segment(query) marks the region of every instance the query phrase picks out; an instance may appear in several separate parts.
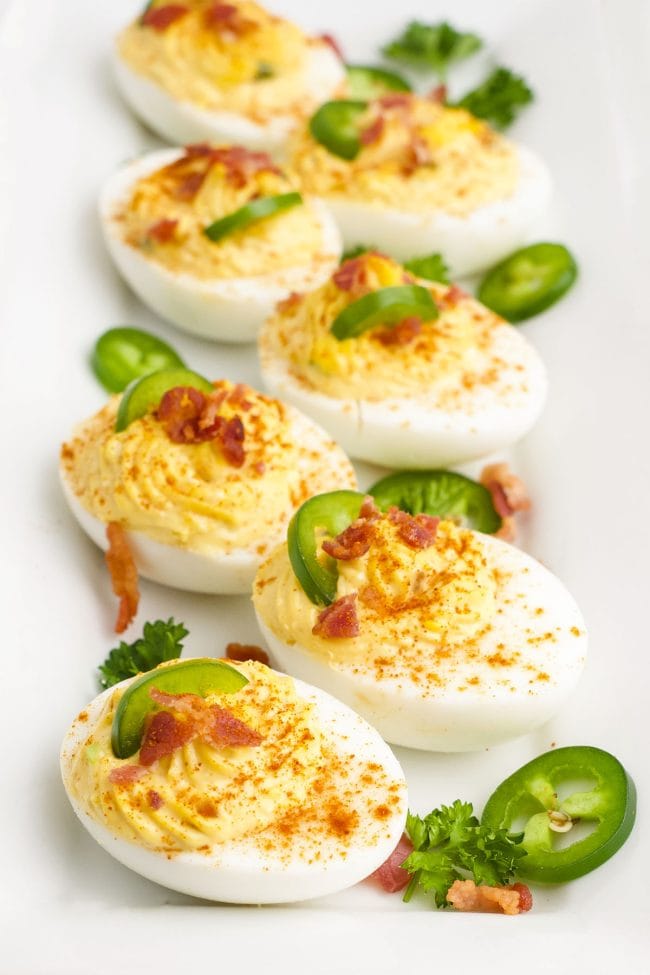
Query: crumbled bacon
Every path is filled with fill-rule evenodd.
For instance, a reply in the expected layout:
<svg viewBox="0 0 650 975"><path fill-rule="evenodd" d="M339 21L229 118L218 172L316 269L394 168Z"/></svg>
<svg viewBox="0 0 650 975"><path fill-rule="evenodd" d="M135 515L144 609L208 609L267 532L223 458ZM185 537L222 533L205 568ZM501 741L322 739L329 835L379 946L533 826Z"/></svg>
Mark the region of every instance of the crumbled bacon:
<svg viewBox="0 0 650 975"><path fill-rule="evenodd" d="M168 166L166 170L176 176L178 183L173 195L181 199L192 199L200 187L211 168L217 164L223 165L225 170L225 178L236 187L242 187L258 172L267 171L282 175L281 171L275 164L267 153L252 151L240 146L213 147L208 143L197 143L186 146L184 156Z"/></svg>
<svg viewBox="0 0 650 975"><path fill-rule="evenodd" d="M383 345L387 347L392 346L401 346L406 345L413 341L422 331L422 322L420 318L416 316L410 316L399 322L394 326L375 330L372 336Z"/></svg>
<svg viewBox="0 0 650 975"><path fill-rule="evenodd" d="M454 283L448 289L442 297L438 300L439 304L446 308L451 308L456 306L459 302L468 297L468 293Z"/></svg>
<svg viewBox="0 0 650 975"><path fill-rule="evenodd" d="M142 765L132 764L126 764L112 769L108 777L109 783L117 785L127 785L136 781L144 775L146 770Z"/></svg>
<svg viewBox="0 0 650 975"><path fill-rule="evenodd" d="M377 104L384 109L401 108L411 107L412 99L412 94L405 92L403 93L393 93L384 95L377 99Z"/></svg>
<svg viewBox="0 0 650 975"><path fill-rule="evenodd" d="M172 24L188 13L188 7L178 4L169 4L159 7L151 7L145 11L141 18L140 22L142 26L149 27L157 31L162 33Z"/></svg>
<svg viewBox="0 0 650 975"><path fill-rule="evenodd" d="M206 27L233 38L242 36L251 30L257 28L256 22L244 16L239 8L233 4L221 3L214 3L205 11L204 20Z"/></svg>
<svg viewBox="0 0 650 975"><path fill-rule="evenodd" d="M352 593L338 599L320 613L312 630L313 634L328 638L348 638L358 636L360 631L356 610L357 593Z"/></svg>
<svg viewBox="0 0 650 975"><path fill-rule="evenodd" d="M244 445L245 431L241 417L235 416L225 422L221 429L220 434L221 448L223 456L230 465L236 467L241 467L245 460L245 452Z"/></svg>
<svg viewBox="0 0 650 975"><path fill-rule="evenodd" d="M286 297L278 302L276 308L281 313L292 309L298 305L303 301L304 295L298 292L293 291Z"/></svg>
<svg viewBox="0 0 650 975"><path fill-rule="evenodd" d="M209 710L211 717L211 724L202 735L219 747L225 747L258 746L264 738L258 732L250 728L243 722L226 710L216 705L212 705Z"/></svg>
<svg viewBox="0 0 650 975"><path fill-rule="evenodd" d="M378 613L382 614L386 607L386 601L378 589L370 585L362 586L359 592L359 600L366 606Z"/></svg>
<svg viewBox="0 0 650 975"><path fill-rule="evenodd" d="M428 100L438 104L444 105L447 99L447 86L444 84L439 84L431 89L426 96Z"/></svg>
<svg viewBox="0 0 650 975"><path fill-rule="evenodd" d="M227 395L228 402L233 405L238 407L247 412L251 409L253 405L247 394L247 387L242 383L237 383Z"/></svg>
<svg viewBox="0 0 650 975"><path fill-rule="evenodd" d="M342 263L332 276L333 283L342 291L351 292L357 291L360 287L366 283L366 271L365 262L363 259L365 255L346 260Z"/></svg>
<svg viewBox="0 0 650 975"><path fill-rule="evenodd" d="M323 33L318 38L327 44L342 61L345 61L345 56L339 43L333 35L329 33Z"/></svg>
<svg viewBox="0 0 650 975"><path fill-rule="evenodd" d="M371 523L360 517L334 538L323 542L322 547L325 552L335 559L345 561L359 558L369 550L373 535L373 529Z"/></svg>
<svg viewBox="0 0 650 975"><path fill-rule="evenodd" d="M171 711L159 711L148 717L140 748L139 759L141 765L149 767L156 761L188 743L194 736L194 727L192 721L187 719L178 719Z"/></svg>
<svg viewBox="0 0 650 975"><path fill-rule="evenodd" d="M231 399L244 410L250 409L252 404L244 399L243 386L234 389L230 395L221 391L208 395L191 387L174 387L165 393L155 413L171 441L177 443L198 443L210 441L218 441L223 457L231 466L241 467L245 460L245 429L241 418L237 415L228 419L220 415L219 410L225 399Z"/></svg>
<svg viewBox="0 0 650 975"><path fill-rule="evenodd" d="M516 532L514 516L518 511L530 510L531 502L525 485L521 479L512 473L505 462L485 466L480 477L480 483L487 488L491 495L495 510L502 519L502 525L496 535L508 541L514 540Z"/></svg>
<svg viewBox="0 0 650 975"><path fill-rule="evenodd" d="M159 809L163 804L163 800L159 793L155 790L152 789L148 791L147 796L148 805L155 810Z"/></svg>
<svg viewBox="0 0 650 975"><path fill-rule="evenodd" d="M421 166L429 165L433 160L433 156L431 148L427 140L413 131L407 149L406 157L402 167L402 171L405 176L411 175Z"/></svg>
<svg viewBox="0 0 650 975"><path fill-rule="evenodd" d="M135 562L123 527L118 522L109 522L106 527L106 535L108 542L108 546L105 556L106 562L111 578L113 591L120 601L117 619L115 625L115 633L122 633L132 621L137 612L139 601L138 574Z"/></svg>
<svg viewBox="0 0 650 975"><path fill-rule="evenodd" d="M359 517L371 522L378 520L381 516L381 512L376 505L374 499L371 495L366 495L360 509Z"/></svg>
<svg viewBox="0 0 650 975"><path fill-rule="evenodd" d="M193 171L183 177L174 190L174 195L177 199L188 202L194 199L196 195L201 188L205 180L207 173L199 171Z"/></svg>
<svg viewBox="0 0 650 975"><path fill-rule="evenodd" d="M482 912L501 913L509 915L515 915L530 909L532 905L532 896L529 890L520 884L509 887L504 887L481 885L477 886L473 880L455 880L447 894L447 900L456 910L466 912ZM521 888L525 890L527 894L523 894Z"/></svg>
<svg viewBox="0 0 650 975"><path fill-rule="evenodd" d="M212 146L206 142L201 143L196 143L190 144L185 147L185 157L189 159L199 157L206 157L211 156L214 150Z"/></svg>
<svg viewBox="0 0 650 975"><path fill-rule="evenodd" d="M260 662L268 666L270 662L268 654L261 648L255 645L244 645L236 642L232 642L227 644L225 652L227 657L233 660L242 662L251 660Z"/></svg>
<svg viewBox="0 0 650 975"><path fill-rule="evenodd" d="M270 156L264 152L254 152L239 146L216 148L211 150L210 155L211 164L219 163L225 166L226 172L226 178L234 185L238 187L244 186L252 176L259 172L268 171L282 176L281 171L273 162Z"/></svg>
<svg viewBox="0 0 650 975"><path fill-rule="evenodd" d="M365 146L372 145L380 140L385 127L385 120L382 115L378 115L376 119L361 131L359 136L361 144Z"/></svg>
<svg viewBox="0 0 650 975"><path fill-rule="evenodd" d="M157 222L148 228L146 232L146 237L159 243L166 243L172 240L175 234L178 224L178 220L174 219L162 219Z"/></svg>
<svg viewBox="0 0 650 975"><path fill-rule="evenodd" d="M429 547L434 543L440 518L424 514L420 514L413 516L393 506L388 511L388 519L397 526L399 538L412 549L424 549Z"/></svg>
<svg viewBox="0 0 650 975"><path fill-rule="evenodd" d="M411 876L401 865L413 850L413 846L409 838L403 833L397 846L384 863L370 875L369 879L376 881L385 891L391 893L400 891L406 887Z"/></svg>

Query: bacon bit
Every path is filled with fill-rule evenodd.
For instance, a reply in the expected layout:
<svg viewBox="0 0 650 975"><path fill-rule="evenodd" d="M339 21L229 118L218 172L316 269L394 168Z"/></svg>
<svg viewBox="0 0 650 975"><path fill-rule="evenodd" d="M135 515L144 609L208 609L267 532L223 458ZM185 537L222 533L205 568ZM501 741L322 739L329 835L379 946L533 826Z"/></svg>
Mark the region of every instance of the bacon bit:
<svg viewBox="0 0 650 975"><path fill-rule="evenodd" d="M252 176L259 172L266 171L272 172L278 175L282 175L282 171L275 165L268 154L263 152L254 152L239 146L213 149L210 154L211 164L222 163L226 170L226 178L237 187L243 187Z"/></svg>
<svg viewBox="0 0 650 975"><path fill-rule="evenodd" d="M422 137L416 133L413 133L409 144L407 148L407 153L405 161L402 167L402 171L405 176L410 176L420 167L430 164L433 160L432 150L428 142Z"/></svg>
<svg viewBox="0 0 650 975"><path fill-rule="evenodd" d="M234 38L241 36L258 27L256 22L244 16L238 7L231 4L221 3L213 3L206 11L204 15L204 22L207 28L215 30L220 33L230 35Z"/></svg>
<svg viewBox="0 0 650 975"><path fill-rule="evenodd" d="M385 125L385 118L380 114L372 123L361 131L359 137L362 145L367 146L375 143L379 141L384 131Z"/></svg>
<svg viewBox="0 0 650 975"><path fill-rule="evenodd" d="M176 443L187 443L212 439L211 427L200 429L199 422L203 415L208 399L204 393L192 387L179 386L168 390L163 396L156 412L156 416L163 426L169 439Z"/></svg>
<svg viewBox="0 0 650 975"><path fill-rule="evenodd" d="M370 547L373 536L372 524L364 519L359 518L348 526L344 531L334 538L323 542L322 547L325 552L335 559L345 561L358 558L367 553Z"/></svg>
<svg viewBox="0 0 650 975"><path fill-rule="evenodd" d="M263 741L263 737L255 730L250 728L243 722L226 710L216 705L210 706L211 725L202 736L221 748L227 746L238 747L247 746L251 747L259 745Z"/></svg>
<svg viewBox="0 0 650 975"><path fill-rule="evenodd" d="M214 150L212 146L206 142L201 143L195 143L185 146L185 156L189 159L199 157L211 156Z"/></svg>
<svg viewBox="0 0 650 975"><path fill-rule="evenodd" d="M430 92L425 96L428 100L438 104L444 105L447 100L447 86L444 84L439 84L430 90Z"/></svg>
<svg viewBox="0 0 650 975"><path fill-rule="evenodd" d="M455 880L447 894L447 900L456 910L465 912L476 911L515 915L520 913L524 910L529 910L532 905L532 897L530 892L526 887L527 895L522 897L520 889L523 885L514 885L510 887L502 887L482 885L477 886L473 880Z"/></svg>
<svg viewBox="0 0 650 975"><path fill-rule="evenodd" d="M312 634L330 638L346 638L358 636L360 631L356 610L357 593L352 593L338 599L322 611L319 615L317 621L312 630Z"/></svg>
<svg viewBox="0 0 650 975"><path fill-rule="evenodd" d="M138 574L132 552L129 546L124 528L118 522L109 522L106 527L106 535L108 542L108 548L105 554L105 560L111 577L113 593L120 599L120 603L115 628L115 633L122 633L132 621L137 612L139 601Z"/></svg>
<svg viewBox="0 0 650 975"><path fill-rule="evenodd" d="M160 711L148 717L146 724L139 755L140 764L148 768L157 760L170 754L178 748L186 744L194 737L195 731L193 722L189 720L179 720L171 711Z"/></svg>
<svg viewBox="0 0 650 975"><path fill-rule="evenodd" d="M365 605L376 612L382 614L386 607L386 602L379 590L370 585L365 585L359 592L359 600Z"/></svg>
<svg viewBox="0 0 650 975"><path fill-rule="evenodd" d="M172 240L175 234L176 229L178 225L178 220L174 219L162 219L149 227L146 233L146 237L159 243L166 243Z"/></svg>
<svg viewBox="0 0 650 975"><path fill-rule="evenodd" d="M518 892L520 896L519 903L519 912L524 913L530 911L533 905L533 900L532 893L526 885L519 883L515 883L510 886L510 889Z"/></svg>
<svg viewBox="0 0 650 975"><path fill-rule="evenodd" d="M207 173L198 171L189 173L179 184L174 191L175 198L184 201L189 201L193 200L204 183Z"/></svg>
<svg viewBox="0 0 650 975"><path fill-rule="evenodd" d="M531 502L526 487L522 480L512 473L505 462L486 466L483 470L480 477L480 483L487 488L491 495L496 512L502 519L502 525L496 535L507 541L513 541L516 534L515 521L513 517L517 512L531 509Z"/></svg>
<svg viewBox="0 0 650 975"><path fill-rule="evenodd" d="M287 297L278 302L276 308L281 313L292 309L298 305L303 301L304 295L293 290Z"/></svg>
<svg viewBox="0 0 650 975"><path fill-rule="evenodd" d="M411 316L404 319L392 327L373 331L373 337L383 345L387 347L392 346L403 346L408 344L414 340L422 331L422 322L420 318L415 316Z"/></svg>
<svg viewBox="0 0 650 975"><path fill-rule="evenodd" d="M368 273L367 258L370 254L388 259L378 251L371 251L349 259L343 262L332 276L333 283L341 290L349 293L356 297L360 297L368 291Z"/></svg>
<svg viewBox="0 0 650 975"><path fill-rule="evenodd" d="M141 765L131 764L117 767L111 770L108 777L110 783L116 785L128 785L136 781L143 776L147 770Z"/></svg>
<svg viewBox="0 0 650 975"><path fill-rule="evenodd" d="M392 893L400 891L406 887L411 876L401 865L413 850L413 845L407 835L403 834L394 850L380 867L372 873L368 879L375 881L387 892Z"/></svg>
<svg viewBox="0 0 650 975"><path fill-rule="evenodd" d="M360 509L359 517L365 519L366 521L373 522L377 520L381 517L381 513L375 503L374 498L370 495L366 495Z"/></svg>
<svg viewBox="0 0 650 975"><path fill-rule="evenodd" d="M160 7L152 7L145 11L141 18L140 22L142 26L149 27L157 31L162 33L172 24L184 16L189 11L188 7L178 4L171 4Z"/></svg>
<svg viewBox="0 0 650 975"><path fill-rule="evenodd" d="M227 657L233 660L242 662L251 660L259 662L268 666L270 662L268 654L261 648L256 645L244 645L236 642L232 642L227 644L225 652Z"/></svg>
<svg viewBox="0 0 650 975"><path fill-rule="evenodd" d="M387 512L389 520L398 527L398 537L413 549L424 549L429 547L434 543L440 518L424 514L413 516L393 506Z"/></svg>
<svg viewBox="0 0 650 975"><path fill-rule="evenodd" d="M159 809L164 803L163 799L158 792L152 789L148 791L147 796L148 805L155 810Z"/></svg>
<svg viewBox="0 0 650 975"><path fill-rule="evenodd" d="M403 108L410 107L412 100L412 95L409 93L403 92L405 93L395 93L384 95L377 99L377 104L383 108L387 109L398 108Z"/></svg>
<svg viewBox="0 0 650 975"><path fill-rule="evenodd" d="M231 466L237 467L241 467L245 460L245 452L243 444L245 436L245 430L241 419L237 415L226 422L221 429L221 447L224 458Z"/></svg>
<svg viewBox="0 0 650 975"><path fill-rule="evenodd" d="M239 407L245 411L249 411L253 405L251 401L247 398L246 387L244 383L237 383L232 390L227 396L227 400L231 404Z"/></svg>
<svg viewBox="0 0 650 975"><path fill-rule="evenodd" d="M342 61L345 61L345 57L342 49L336 38L332 34L324 33L319 35L319 39L329 46Z"/></svg>
<svg viewBox="0 0 650 975"><path fill-rule="evenodd" d="M448 289L444 295L438 300L440 305L446 308L453 308L460 302L468 297L469 297L468 293L454 283Z"/></svg>

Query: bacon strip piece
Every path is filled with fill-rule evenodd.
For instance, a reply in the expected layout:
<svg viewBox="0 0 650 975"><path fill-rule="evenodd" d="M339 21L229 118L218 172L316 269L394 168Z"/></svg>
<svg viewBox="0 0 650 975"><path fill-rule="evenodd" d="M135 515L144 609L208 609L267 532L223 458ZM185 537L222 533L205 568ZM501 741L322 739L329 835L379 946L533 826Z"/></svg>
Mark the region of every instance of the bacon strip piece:
<svg viewBox="0 0 650 975"><path fill-rule="evenodd" d="M416 316L410 316L397 323L395 326L374 331L374 338L385 346L403 346L408 344L414 340L422 331L422 322L420 318Z"/></svg>
<svg viewBox="0 0 650 975"><path fill-rule="evenodd" d="M407 92L401 93L393 93L384 95L377 99L377 103L383 108L387 109L396 108L405 108L410 106L413 96Z"/></svg>
<svg viewBox="0 0 650 975"><path fill-rule="evenodd" d="M206 178L207 172L195 171L187 174L179 183L174 192L174 195L177 199L188 202L194 199L198 192L201 188Z"/></svg>
<svg viewBox="0 0 650 975"><path fill-rule="evenodd" d="M333 283L342 291L354 293L359 291L367 286L367 273L364 259L365 255L361 255L358 257L349 259L343 262L332 276Z"/></svg>
<svg viewBox="0 0 650 975"><path fill-rule="evenodd" d="M400 891L406 887L410 879L409 873L401 865L413 850L413 846L409 838L404 833L394 851L380 867L372 873L368 879L375 881L387 892L392 893Z"/></svg>
<svg viewBox="0 0 650 975"><path fill-rule="evenodd" d="M256 730L252 729L225 709L213 704L209 709L211 720L210 727L201 735L219 747L230 746L234 747L249 746L257 746L262 742L263 738Z"/></svg>
<svg viewBox="0 0 650 975"><path fill-rule="evenodd" d="M444 105L447 99L447 86L444 84L439 84L431 89L426 96L428 100L438 104Z"/></svg>
<svg viewBox="0 0 650 975"><path fill-rule="evenodd" d="M122 765L111 770L108 777L110 783L116 785L128 785L136 781L144 775L146 770L142 765L132 764Z"/></svg>
<svg viewBox="0 0 650 975"><path fill-rule="evenodd" d="M288 296L277 303L276 307L277 311L281 312L288 311L294 308L303 301L304 295L298 292L292 291Z"/></svg>
<svg viewBox="0 0 650 975"><path fill-rule="evenodd" d="M341 533L333 539L324 541L322 545L323 550L332 557L338 560L350 560L358 558L365 554L369 550L373 535L373 530L370 522L360 518L350 525Z"/></svg>
<svg viewBox="0 0 650 975"><path fill-rule="evenodd" d="M148 717L140 749L139 758L140 764L148 768L156 761L186 744L194 737L195 731L193 722L188 719L180 719L173 713L169 711L159 711Z"/></svg>
<svg viewBox="0 0 650 975"><path fill-rule="evenodd" d="M359 138L362 145L366 146L374 144L380 140L385 127L385 118L380 114L374 121L360 132Z"/></svg>
<svg viewBox="0 0 650 975"><path fill-rule="evenodd" d="M359 635L360 630L356 610L357 593L352 593L338 599L322 611L319 615L317 621L312 630L312 634L330 638L350 638Z"/></svg>
<svg viewBox="0 0 650 975"><path fill-rule="evenodd" d="M496 535L508 541L514 540L516 533L514 516L517 512L529 510L531 506L531 501L524 483L521 479L512 473L506 463L498 463L484 467L480 477L480 483L487 488L491 495L495 509L502 519L502 525Z"/></svg>
<svg viewBox="0 0 650 975"><path fill-rule="evenodd" d="M222 454L227 462L232 466L237 467L241 467L245 460L244 440L245 436L245 431L241 417L235 416L228 420L223 424L219 433L220 437Z"/></svg>
<svg viewBox="0 0 650 975"><path fill-rule="evenodd" d="M326 43L342 61L345 61L345 56L341 46L336 38L331 33L323 33L319 35L319 39Z"/></svg>
<svg viewBox="0 0 650 975"><path fill-rule="evenodd" d="M413 549L424 549L429 547L434 543L440 518L424 514L413 516L393 506L387 512L388 518L398 529L398 537Z"/></svg>
<svg viewBox="0 0 650 975"><path fill-rule="evenodd" d="M461 301L469 296L469 294L457 285L453 283L442 297L438 299L438 303L445 308L453 308Z"/></svg>
<svg viewBox="0 0 650 975"><path fill-rule="evenodd" d="M173 239L179 221L175 219L162 219L151 226L150 226L146 232L147 239L153 240L158 243L167 243Z"/></svg>
<svg viewBox="0 0 650 975"><path fill-rule="evenodd" d="M532 896L528 888L518 884L508 887L502 887L482 885L477 886L473 880L455 880L447 894L447 900L456 910L466 912L473 911L499 913L510 915L515 915L529 910L532 905Z"/></svg>
<svg viewBox="0 0 650 975"><path fill-rule="evenodd" d="M232 642L227 644L225 652L227 657L233 660L242 662L251 660L260 662L268 666L270 662L268 654L261 648L255 645L244 645L237 642Z"/></svg>
<svg viewBox="0 0 650 975"><path fill-rule="evenodd" d="M139 601L138 574L136 565L123 527L118 522L109 522L106 527L106 535L108 542L108 548L105 554L105 558L111 579L113 591L120 601L117 619L115 625L115 633L122 633L132 621L137 612Z"/></svg>
<svg viewBox="0 0 650 975"><path fill-rule="evenodd" d="M145 11L140 20L142 26L149 27L161 33L165 31L170 26L189 12L189 8L183 5L177 4L170 4L159 7L152 7Z"/></svg>
<svg viewBox="0 0 650 975"><path fill-rule="evenodd" d="M175 387L165 393L155 413L170 440L176 443L198 443L217 440L224 458L231 466L241 467L245 460L245 427L239 415L227 419L219 414L219 410L225 399L232 399L245 410L251 409L252 404L243 398L243 387L235 387L230 396L222 391L207 395L192 387Z"/></svg>
<svg viewBox="0 0 650 975"><path fill-rule="evenodd" d="M237 37L242 36L251 30L257 28L256 22L244 16L239 8L234 5L225 3L213 3L206 11L204 15L204 22L207 28L215 30L220 33Z"/></svg>

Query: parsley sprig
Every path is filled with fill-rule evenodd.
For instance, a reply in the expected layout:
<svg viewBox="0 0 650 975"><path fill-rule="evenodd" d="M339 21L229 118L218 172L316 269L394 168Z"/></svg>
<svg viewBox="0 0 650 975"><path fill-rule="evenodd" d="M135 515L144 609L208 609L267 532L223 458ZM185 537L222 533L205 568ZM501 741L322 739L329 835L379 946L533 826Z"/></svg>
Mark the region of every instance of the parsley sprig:
<svg viewBox="0 0 650 975"><path fill-rule="evenodd" d="M522 108L534 100L534 95L524 78L503 67L497 67L479 86L466 94L456 105L467 110L475 116L483 119L500 129L508 127L515 119Z"/></svg>
<svg viewBox="0 0 650 975"><path fill-rule="evenodd" d="M447 22L436 24L427 24L413 20L406 28L400 36L385 46L382 51L385 57L405 63L417 68L433 70L443 82L446 78L449 66L472 55L482 47L482 41L476 34L459 32Z"/></svg>
<svg viewBox="0 0 650 975"><path fill-rule="evenodd" d="M189 633L183 623L176 623L171 617L167 622L160 620L144 624L142 637L130 644L123 641L115 648L111 650L103 664L99 667L100 675L100 685L106 689L127 678L152 669L162 662L178 658L182 651L182 641Z"/></svg>
<svg viewBox="0 0 650 975"><path fill-rule="evenodd" d="M471 875L477 884L504 885L512 882L519 860L526 855L520 844L524 835L511 836L506 829L482 826L473 814L472 804L456 800L452 806L442 806L422 818L408 812L406 831L415 849L402 865L412 876L403 898L407 902L419 885L426 893L433 893L437 907L447 907L447 893L456 879L466 879Z"/></svg>

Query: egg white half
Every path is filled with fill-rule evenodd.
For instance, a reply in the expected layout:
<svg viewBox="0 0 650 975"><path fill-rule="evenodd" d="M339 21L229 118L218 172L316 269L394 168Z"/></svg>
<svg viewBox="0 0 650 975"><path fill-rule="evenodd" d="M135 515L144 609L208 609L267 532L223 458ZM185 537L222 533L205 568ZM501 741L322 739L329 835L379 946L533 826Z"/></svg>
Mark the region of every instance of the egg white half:
<svg viewBox="0 0 650 975"><path fill-rule="evenodd" d="M270 651L282 669L337 696L369 721L388 742L412 748L444 752L459 752L479 750L527 734L550 719L564 703L580 678L586 660L587 638L584 620L573 598L558 579L533 558L505 542L491 536L480 535L490 563L509 575L499 599L491 630L482 636L478 658L464 658L461 648L429 665L423 651L423 665L440 676L441 683L388 678L378 681L370 667L359 660L329 662L321 655L277 637L257 611L258 623ZM516 661L504 667L493 661L517 653ZM549 679L537 679L538 672L546 673ZM387 648L387 653L399 652L399 648Z"/></svg>
<svg viewBox="0 0 650 975"><path fill-rule="evenodd" d="M487 269L514 251L527 241L537 221L547 210L552 194L552 181L546 165L533 151L519 146L515 147L519 157L520 173L516 190L510 197L479 207L466 217L453 216L442 211L408 213L338 195L323 198L340 229L346 249L359 245L372 246L401 261L435 252L442 254L449 268L452 279Z"/></svg>
<svg viewBox="0 0 650 975"><path fill-rule="evenodd" d="M311 201L321 226L323 253L331 255L331 263L321 262L316 268L311 264L282 269L272 273L249 277L203 280L186 273L174 273L124 241L121 223L115 215L129 199L137 181L181 158L184 153L184 149L172 148L150 153L121 167L106 181L100 194L99 212L105 242L116 267L140 299L162 317L183 330L214 340L233 343L249 342L254 340L264 319L272 312L277 302L285 298L293 291L308 291L323 283L338 263L342 250L340 233L326 206L318 200Z"/></svg>
<svg viewBox="0 0 650 975"><path fill-rule="evenodd" d="M290 134L297 124L295 116L278 114L263 125L253 121L244 115L230 111L211 111L195 106L192 102L175 99L163 88L132 69L121 57L116 47L113 53L114 74L120 92L133 111L143 122L168 141L177 144L185 144L204 140L239 145L276 154L283 150ZM327 44L313 45L307 49L307 61L302 83L305 100L319 104L333 97L345 78L345 73L341 60Z"/></svg>
<svg viewBox="0 0 650 975"><path fill-rule="evenodd" d="M331 397L311 388L293 375L287 362L272 355L261 338L261 369L265 385L273 395L293 404L325 428L350 456L387 467L421 469L459 464L510 446L524 436L537 420L545 404L547 389L546 370L536 350L514 327L505 323L494 330L493 347L502 363L501 373L523 388L504 396L488 386L465 391L462 407L452 411L437 407L435 400L436 375L431 376L431 397L419 396L373 400Z"/></svg>
<svg viewBox="0 0 650 975"><path fill-rule="evenodd" d="M157 583L187 591L210 594L233 595L249 593L258 567L264 556L259 554L258 549L262 543L271 541L258 535L251 542L250 547L227 552L219 549L209 553L201 552L162 543L141 532L127 529L126 534L139 574L143 577ZM64 468L60 464L59 473L64 495L72 513L85 533L103 550L107 550L106 524L85 508L79 500L68 481ZM315 424L297 411L290 412L291 422L291 439L321 457L331 449L331 441L328 435ZM309 481L310 472L308 461L304 460L303 477ZM277 527L278 541L287 527L278 520ZM339 453L333 459L333 467L343 455Z"/></svg>
<svg viewBox="0 0 650 975"><path fill-rule="evenodd" d="M359 777L357 808L362 821L370 816L370 808L386 798L378 788L369 791L360 778L362 762L374 762L381 766L389 780L399 786L401 798L390 818L374 830L376 841L371 846L363 844L363 828L346 846L331 835L312 835L297 827L291 853L262 849L250 837L214 846L206 853L182 852L171 855L150 850L115 835L84 810L69 788L69 776L74 755L82 747L108 696L114 692L114 687L97 697L85 710L86 719L74 722L63 741L60 757L62 777L69 799L78 818L94 839L119 862L152 881L189 895L222 902L246 904L268 904L300 901L337 892L358 883L381 865L397 845L405 825L407 802L404 775L396 758L374 729L350 709L321 690L296 680L297 694L315 705L324 740L335 749L348 773L345 784L347 793L355 775Z"/></svg>

